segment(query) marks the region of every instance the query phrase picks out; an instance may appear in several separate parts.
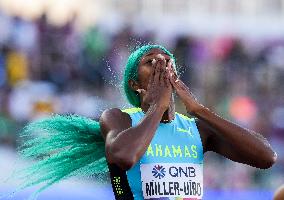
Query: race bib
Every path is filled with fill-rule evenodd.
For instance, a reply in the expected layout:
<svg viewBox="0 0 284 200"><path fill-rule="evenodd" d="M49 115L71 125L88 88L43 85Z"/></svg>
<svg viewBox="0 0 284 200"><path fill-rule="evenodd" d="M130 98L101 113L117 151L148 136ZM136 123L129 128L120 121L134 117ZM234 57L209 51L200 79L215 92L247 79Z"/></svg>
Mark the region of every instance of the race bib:
<svg viewBox="0 0 284 200"><path fill-rule="evenodd" d="M142 187L144 199L158 198L165 197L170 197L191 198L202 199L203 193L203 165L198 164L176 163L150 163L148 164L141 164L140 169L141 171Z"/></svg>

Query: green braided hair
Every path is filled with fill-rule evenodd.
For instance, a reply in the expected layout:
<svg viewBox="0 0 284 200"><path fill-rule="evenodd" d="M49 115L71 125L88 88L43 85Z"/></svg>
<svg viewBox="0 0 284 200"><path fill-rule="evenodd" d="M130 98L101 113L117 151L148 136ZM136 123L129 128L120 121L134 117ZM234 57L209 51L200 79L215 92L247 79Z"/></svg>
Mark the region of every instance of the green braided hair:
<svg viewBox="0 0 284 200"><path fill-rule="evenodd" d="M57 114L29 124L23 129L20 136L25 142L19 147L19 151L23 158L32 160L36 160L32 164L16 173L17 177L21 179L22 183L18 191L41 183L41 187L37 191L32 194L31 199L35 199L40 192L57 182L72 176L85 176L87 177L99 175L108 171L105 155L105 144L100 132L99 122L85 117L74 115L60 115Z"/></svg>
<svg viewBox="0 0 284 200"><path fill-rule="evenodd" d="M27 125L19 135L23 140L23 144L19 147L19 151L23 158L34 160L29 166L17 172L16 176L22 180L22 183L16 192L32 186L40 184L40 188L32 194L31 199L35 199L39 193L55 183L73 176L84 176L88 177L102 174L108 172L107 162L105 156L105 144L101 135L99 122L82 116L74 115L61 115L55 114L55 115L33 122ZM130 55L125 69L124 80L124 89L129 103L136 107L140 107L140 101L137 95L128 87L128 80L132 79L137 80L137 69L142 56L153 48L159 48L174 59L173 55L166 49L159 45L146 45L139 48ZM123 110L123 112L131 112L134 108Z"/></svg>
<svg viewBox="0 0 284 200"><path fill-rule="evenodd" d="M168 55L175 61L173 54L169 52L166 48L160 45L144 45L132 53L129 57L125 68L124 75L123 85L125 94L129 103L135 107L139 107L140 105L140 100L138 94L129 87L128 81L132 79L137 81L138 77L138 67L141 60L144 55L148 52L153 49L160 49Z"/></svg>

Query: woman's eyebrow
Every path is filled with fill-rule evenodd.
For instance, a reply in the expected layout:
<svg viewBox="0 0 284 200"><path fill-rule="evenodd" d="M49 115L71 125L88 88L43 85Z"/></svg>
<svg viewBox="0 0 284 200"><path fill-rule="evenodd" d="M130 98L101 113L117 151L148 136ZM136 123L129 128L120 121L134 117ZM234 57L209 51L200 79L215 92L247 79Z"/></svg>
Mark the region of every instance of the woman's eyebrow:
<svg viewBox="0 0 284 200"><path fill-rule="evenodd" d="M149 53L144 56L145 57L151 56L158 53ZM163 52L161 53L159 53L159 54L167 56L169 56L169 55Z"/></svg>
<svg viewBox="0 0 284 200"><path fill-rule="evenodd" d="M156 53L149 53L147 54L143 57L147 57L152 55Z"/></svg>
<svg viewBox="0 0 284 200"><path fill-rule="evenodd" d="M155 54L153 52L151 53L145 54L148 56Z"/></svg>
<svg viewBox="0 0 284 200"><path fill-rule="evenodd" d="M147 62L150 60L148 59L154 59L150 57L154 55L158 53L148 53L149 54L147 54L142 58L141 62L144 62L142 63ZM167 54L163 52L158 54L161 54L165 56L170 57L168 58L164 58L167 60L171 59L170 58L171 57Z"/></svg>
<svg viewBox="0 0 284 200"><path fill-rule="evenodd" d="M154 54L152 53L150 54L148 54L143 57L142 60L143 61L150 59L150 56Z"/></svg>

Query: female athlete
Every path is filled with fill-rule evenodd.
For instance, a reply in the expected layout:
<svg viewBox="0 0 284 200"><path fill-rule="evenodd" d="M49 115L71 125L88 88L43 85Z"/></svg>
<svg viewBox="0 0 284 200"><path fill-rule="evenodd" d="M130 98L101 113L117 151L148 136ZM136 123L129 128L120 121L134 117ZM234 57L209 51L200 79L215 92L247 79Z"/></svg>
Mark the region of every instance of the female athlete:
<svg viewBox="0 0 284 200"><path fill-rule="evenodd" d="M117 200L132 200L155 199L159 200L182 199L202 199L203 193L203 157L206 152L213 151L233 161L264 169L271 167L275 162L277 157L266 139L260 134L235 124L219 116L196 100L188 87L177 76L174 56L164 47L157 45L147 45L139 48L130 55L125 69L123 85L128 102L135 107L124 110L117 108L109 109L103 112L98 122L79 116L66 116L58 115L29 124L24 131L25 137L35 131L43 131L47 134L37 134L36 138L27 141L23 146L22 152L24 156L40 159L27 170L25 183L22 188L41 183L46 183L39 191L65 178L75 175L91 175L109 171L114 194ZM175 112L174 91L184 104L188 116Z"/></svg>

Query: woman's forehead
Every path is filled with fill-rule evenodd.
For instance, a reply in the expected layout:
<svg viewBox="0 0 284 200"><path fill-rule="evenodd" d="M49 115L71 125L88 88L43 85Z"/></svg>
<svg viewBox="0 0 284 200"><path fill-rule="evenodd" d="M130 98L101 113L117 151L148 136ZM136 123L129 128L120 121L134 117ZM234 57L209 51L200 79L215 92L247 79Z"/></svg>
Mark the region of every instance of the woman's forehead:
<svg viewBox="0 0 284 200"><path fill-rule="evenodd" d="M150 57L154 57L158 54L162 54L165 58L169 58L171 57L162 50L158 48L153 48L155 49L152 49L145 54L142 58L141 61L146 58Z"/></svg>
<svg viewBox="0 0 284 200"><path fill-rule="evenodd" d="M167 55L162 49L156 48L154 48L152 49L145 54L144 56L148 56L158 54Z"/></svg>

